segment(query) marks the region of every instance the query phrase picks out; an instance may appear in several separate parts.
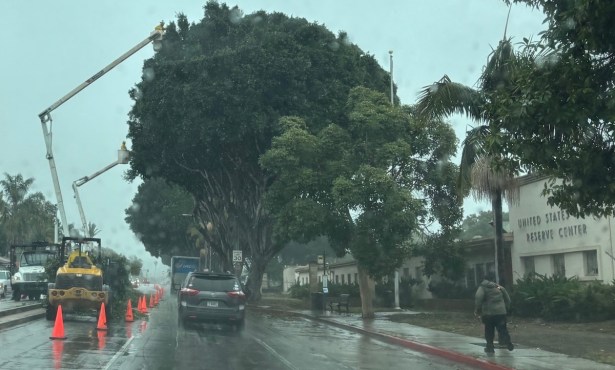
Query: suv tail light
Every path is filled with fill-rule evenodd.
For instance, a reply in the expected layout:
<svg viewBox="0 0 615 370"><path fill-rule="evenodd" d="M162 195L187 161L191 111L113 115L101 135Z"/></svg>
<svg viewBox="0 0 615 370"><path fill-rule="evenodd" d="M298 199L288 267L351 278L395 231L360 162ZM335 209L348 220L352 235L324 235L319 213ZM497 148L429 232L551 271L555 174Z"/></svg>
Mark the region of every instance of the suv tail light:
<svg viewBox="0 0 615 370"><path fill-rule="evenodd" d="M180 295L186 295L193 296L198 294L199 292L198 290L187 288L182 288L180 292Z"/></svg>
<svg viewBox="0 0 615 370"><path fill-rule="evenodd" d="M238 298L243 299L245 298L245 294L241 291L231 291L227 293L228 296L232 298Z"/></svg>

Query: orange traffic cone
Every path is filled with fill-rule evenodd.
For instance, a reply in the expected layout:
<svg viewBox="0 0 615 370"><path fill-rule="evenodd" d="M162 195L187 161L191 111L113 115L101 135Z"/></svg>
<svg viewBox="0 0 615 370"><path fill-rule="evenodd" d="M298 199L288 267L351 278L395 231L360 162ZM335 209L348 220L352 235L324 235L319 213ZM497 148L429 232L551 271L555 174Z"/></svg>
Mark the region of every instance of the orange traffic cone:
<svg viewBox="0 0 615 370"><path fill-rule="evenodd" d="M159 294L157 291L154 297L154 302L155 306L158 306L159 302Z"/></svg>
<svg viewBox="0 0 615 370"><path fill-rule="evenodd" d="M63 340L67 338L64 333L64 327L63 322L62 309L61 305L58 305L57 313L56 315L54 327L50 339L59 339Z"/></svg>
<svg viewBox="0 0 615 370"><path fill-rule="evenodd" d="M154 297L151 293L150 295L149 306L149 308L154 308Z"/></svg>
<svg viewBox="0 0 615 370"><path fill-rule="evenodd" d="M104 302L102 302L98 321L97 330L107 330L107 321L106 317L105 308Z"/></svg>
<svg viewBox="0 0 615 370"><path fill-rule="evenodd" d="M139 296L138 301L137 309L139 313L143 313L143 310L142 297L140 297Z"/></svg>
<svg viewBox="0 0 615 370"><path fill-rule="evenodd" d="M126 322L130 322L134 321L132 309L131 305L131 301L132 300L128 299L126 315L125 316L125 320Z"/></svg>
<svg viewBox="0 0 615 370"><path fill-rule="evenodd" d="M147 303L145 295L143 295L142 300L142 313L144 314L148 314Z"/></svg>

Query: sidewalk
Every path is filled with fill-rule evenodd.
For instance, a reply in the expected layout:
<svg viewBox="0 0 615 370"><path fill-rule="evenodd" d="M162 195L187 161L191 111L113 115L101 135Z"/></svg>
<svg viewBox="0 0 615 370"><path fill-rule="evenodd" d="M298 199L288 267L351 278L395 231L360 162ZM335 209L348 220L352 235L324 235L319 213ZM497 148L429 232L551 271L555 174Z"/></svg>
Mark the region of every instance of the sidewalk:
<svg viewBox="0 0 615 370"><path fill-rule="evenodd" d="M280 312L285 312L305 317L321 322L368 335L386 342L429 354L446 358L455 362L461 363L481 369L556 370L614 370L612 366L566 355L517 345L512 353L505 349L496 349L495 354L485 354L484 349L484 339L472 337L389 321L386 316L397 312L385 312L377 313L374 320L364 320L357 314L345 314L314 312L305 310L289 311L273 310ZM265 306L260 306L261 309L271 309ZM412 311L402 311L407 314Z"/></svg>
<svg viewBox="0 0 615 370"><path fill-rule="evenodd" d="M45 317L45 311L41 306L40 302L22 302L2 301L0 304L0 330L34 320Z"/></svg>

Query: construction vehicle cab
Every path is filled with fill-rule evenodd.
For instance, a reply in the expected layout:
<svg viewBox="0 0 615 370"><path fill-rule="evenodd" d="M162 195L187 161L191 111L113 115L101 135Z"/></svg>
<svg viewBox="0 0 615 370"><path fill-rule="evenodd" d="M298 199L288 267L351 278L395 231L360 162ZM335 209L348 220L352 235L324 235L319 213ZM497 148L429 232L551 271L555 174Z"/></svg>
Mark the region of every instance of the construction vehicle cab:
<svg viewBox="0 0 615 370"><path fill-rule="evenodd" d="M48 285L48 304L46 308L46 318L54 321L58 306L62 305L63 312L94 312L98 315L103 302L105 306L105 314L109 317L111 313L111 302L112 296L110 288L105 284L101 240L97 238L86 238L64 237L59 249L60 262L61 266L57 270L55 282Z"/></svg>

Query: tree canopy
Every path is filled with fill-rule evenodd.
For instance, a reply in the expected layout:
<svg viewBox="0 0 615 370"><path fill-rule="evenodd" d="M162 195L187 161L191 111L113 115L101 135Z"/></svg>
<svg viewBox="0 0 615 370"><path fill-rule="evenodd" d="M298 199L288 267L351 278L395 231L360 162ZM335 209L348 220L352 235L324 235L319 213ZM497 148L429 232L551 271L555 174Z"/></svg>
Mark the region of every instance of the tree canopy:
<svg viewBox="0 0 615 370"><path fill-rule="evenodd" d="M176 185L170 185L161 179L147 179L139 186L131 207L125 210L126 215L125 219L130 228L144 245L145 249L154 257L163 257L164 261L169 261L171 255L191 255L198 256L198 252L193 241L189 235L189 229L193 223L190 213L194 205L192 197Z"/></svg>
<svg viewBox="0 0 615 370"><path fill-rule="evenodd" d="M29 243L35 241L54 241L54 224L56 208L51 202L47 201L41 192L31 193L31 187L34 182L34 178L25 179L21 174L11 175L5 172L4 177L0 182L0 255L5 254L11 244Z"/></svg>
<svg viewBox="0 0 615 370"><path fill-rule="evenodd" d="M492 211L480 211L479 213L466 215L461 224L462 232L459 239L465 240L469 240L477 236L484 237L491 237L494 235L493 216ZM502 214L503 222L507 223L509 220L509 215L507 211Z"/></svg>
<svg viewBox="0 0 615 370"><path fill-rule="evenodd" d="M613 81L615 69L615 44L613 40L615 33L615 3L608 1L590 0L568 1L534 0L514 0L544 10L547 29L538 41L524 39L523 47L509 75L511 84L497 91L491 98L499 103L494 107L503 120L493 123L503 129L502 151L517 157L525 171L536 171L564 181L550 182L543 193L548 196L548 203L557 206L576 216L612 214L615 210L615 150L614 131L615 99Z"/></svg>
<svg viewBox="0 0 615 370"><path fill-rule="evenodd" d="M263 197L274 178L260 167L257 159L269 149L273 138L281 133L280 116L300 116L312 130L316 131L335 121L343 121L349 90L359 85L386 92L389 85L388 75L373 58L349 42L345 34L334 35L323 26L279 13L268 14L262 11L246 16L237 8L211 1L206 4L204 18L198 23L190 23L184 15L168 26L162 48L155 57L145 62L143 78L130 93L134 101L129 120L129 136L132 141L131 177L160 177L185 189L194 197L196 204L194 213L199 225L212 224L211 230L199 230L227 267L231 264L232 249L241 249L250 259L251 276L248 281L249 289L254 292L259 290L262 273L269 259L281 249L283 243L273 239L273 220L264 207Z"/></svg>
<svg viewBox="0 0 615 370"><path fill-rule="evenodd" d="M322 233L327 236L338 254L344 254L348 249L356 260L374 277L381 277L391 274L407 255L406 242L428 222L438 220L445 229L459 220L461 210L454 189L456 167L447 160L455 151L456 138L450 127L440 121L425 122L417 119L408 107L392 107L384 94L362 87L352 89L347 102L347 118L338 124L333 123L316 133L310 133L304 120L294 117L286 117L281 120L285 132L275 139L271 150L262 157L261 164L276 175L267 195L267 205L277 219L276 230L281 239L310 239Z"/></svg>

